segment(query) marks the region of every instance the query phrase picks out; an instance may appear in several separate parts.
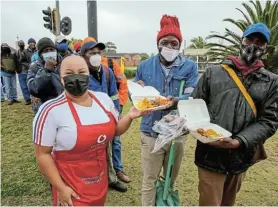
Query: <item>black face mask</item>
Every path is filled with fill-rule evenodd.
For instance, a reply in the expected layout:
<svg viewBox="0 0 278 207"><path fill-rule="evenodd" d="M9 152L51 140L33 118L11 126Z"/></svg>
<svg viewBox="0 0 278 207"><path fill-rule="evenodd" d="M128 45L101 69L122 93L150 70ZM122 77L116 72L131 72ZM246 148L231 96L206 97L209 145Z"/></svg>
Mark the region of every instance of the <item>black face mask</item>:
<svg viewBox="0 0 278 207"><path fill-rule="evenodd" d="M240 52L240 57L246 64L247 65L252 65L258 62L265 53L265 50L260 49L258 46L254 45L241 45Z"/></svg>
<svg viewBox="0 0 278 207"><path fill-rule="evenodd" d="M25 45L24 47L24 45L19 45L19 48L22 50L24 50Z"/></svg>
<svg viewBox="0 0 278 207"><path fill-rule="evenodd" d="M81 96L87 91L89 84L89 77L88 75L78 74L70 74L72 75L68 75L63 78L65 86L64 86L67 92L68 92L73 96Z"/></svg>
<svg viewBox="0 0 278 207"><path fill-rule="evenodd" d="M6 47L2 47L1 49L3 53L10 53L10 49Z"/></svg>

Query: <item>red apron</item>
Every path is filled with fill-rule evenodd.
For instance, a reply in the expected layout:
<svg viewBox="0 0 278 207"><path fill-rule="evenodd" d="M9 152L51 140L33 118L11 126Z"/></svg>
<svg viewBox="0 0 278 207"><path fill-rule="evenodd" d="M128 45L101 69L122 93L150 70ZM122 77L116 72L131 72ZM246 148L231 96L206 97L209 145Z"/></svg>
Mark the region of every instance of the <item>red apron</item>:
<svg viewBox="0 0 278 207"><path fill-rule="evenodd" d="M75 120L77 127L77 140L73 149L65 151L54 151L53 156L60 175L66 184L73 189L80 198L79 200L72 197L73 205L76 206L104 206L108 188L107 164L106 157L106 146L108 142L112 140L115 134L116 124L115 118L111 112L108 112L93 94L89 93L92 98L102 109L108 116L110 120L108 123L88 125L81 125L81 123L75 108L71 100L67 97L69 106ZM52 187L53 205L55 206L59 205L57 194L57 190ZM88 116L97 116L97 114L88 114Z"/></svg>

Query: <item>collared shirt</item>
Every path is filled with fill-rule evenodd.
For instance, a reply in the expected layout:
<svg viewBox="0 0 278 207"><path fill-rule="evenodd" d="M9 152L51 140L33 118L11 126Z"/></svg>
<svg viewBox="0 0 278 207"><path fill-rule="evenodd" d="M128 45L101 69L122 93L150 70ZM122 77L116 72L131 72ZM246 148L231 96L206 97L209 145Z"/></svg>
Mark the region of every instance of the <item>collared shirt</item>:
<svg viewBox="0 0 278 207"><path fill-rule="evenodd" d="M163 65L160 61L160 64L164 72L166 77L168 77L168 76L170 72L171 68L176 66L178 67L182 65L183 63L181 56L177 56L177 57L173 63L171 65L167 66Z"/></svg>

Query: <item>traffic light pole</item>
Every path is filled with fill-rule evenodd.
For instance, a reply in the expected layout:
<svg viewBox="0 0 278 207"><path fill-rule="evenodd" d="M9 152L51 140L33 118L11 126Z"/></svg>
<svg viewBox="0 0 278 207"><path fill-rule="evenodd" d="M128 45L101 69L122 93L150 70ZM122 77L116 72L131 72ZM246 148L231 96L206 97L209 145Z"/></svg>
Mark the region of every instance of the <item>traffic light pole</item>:
<svg viewBox="0 0 278 207"><path fill-rule="evenodd" d="M95 1L87 0L87 12L88 28L88 36L93 37L98 41L97 23L97 1Z"/></svg>
<svg viewBox="0 0 278 207"><path fill-rule="evenodd" d="M60 17L59 4L59 0L56 0L56 10L58 19L57 17L56 20L56 26L57 24L56 28L57 28L56 34L57 36L60 35Z"/></svg>

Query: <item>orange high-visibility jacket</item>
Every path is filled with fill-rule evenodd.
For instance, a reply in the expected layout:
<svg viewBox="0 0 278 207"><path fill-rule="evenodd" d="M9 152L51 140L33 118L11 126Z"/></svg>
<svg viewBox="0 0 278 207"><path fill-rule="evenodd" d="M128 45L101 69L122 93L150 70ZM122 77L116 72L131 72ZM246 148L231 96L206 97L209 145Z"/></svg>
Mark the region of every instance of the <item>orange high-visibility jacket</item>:
<svg viewBox="0 0 278 207"><path fill-rule="evenodd" d="M116 79L117 84L119 84L118 93L120 105L124 105L127 103L128 99L128 90L127 81L126 77L119 64L117 60L113 59L112 60L113 64L113 68ZM101 64L104 66L108 67L108 58L103 56L102 55L102 59Z"/></svg>

